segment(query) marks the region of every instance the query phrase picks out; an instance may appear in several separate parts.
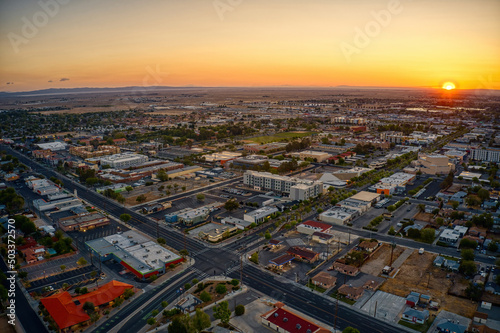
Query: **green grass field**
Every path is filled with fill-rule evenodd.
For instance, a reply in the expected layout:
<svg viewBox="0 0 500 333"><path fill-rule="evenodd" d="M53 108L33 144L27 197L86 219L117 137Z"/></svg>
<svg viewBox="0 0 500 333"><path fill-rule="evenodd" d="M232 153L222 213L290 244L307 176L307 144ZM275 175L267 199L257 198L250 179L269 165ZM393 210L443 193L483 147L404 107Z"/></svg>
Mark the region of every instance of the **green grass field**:
<svg viewBox="0 0 500 333"><path fill-rule="evenodd" d="M263 144L272 142L276 142L290 140L296 138L300 138L304 137L309 136L315 133L316 132L285 132L281 133L278 133L274 135L265 136L261 136L249 139L247 139L256 143Z"/></svg>

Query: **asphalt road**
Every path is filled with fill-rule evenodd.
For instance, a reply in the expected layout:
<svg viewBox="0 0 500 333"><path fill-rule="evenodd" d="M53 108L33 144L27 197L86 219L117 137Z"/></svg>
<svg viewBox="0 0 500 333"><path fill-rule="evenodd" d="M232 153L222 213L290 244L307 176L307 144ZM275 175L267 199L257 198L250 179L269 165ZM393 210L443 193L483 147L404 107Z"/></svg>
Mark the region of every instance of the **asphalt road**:
<svg viewBox="0 0 500 333"><path fill-rule="evenodd" d="M243 270L243 283L269 296L278 301L284 302L288 306L304 313L333 327L335 323L335 313L337 312L336 328L344 330L347 326L355 327L362 333L399 333L405 330L400 327L397 327L359 312L350 307L339 302L338 310L336 310L336 303L334 297L330 300L326 299L318 294L296 286L291 282L284 282L272 275L250 265L246 265ZM234 278L239 278L239 274L235 273L229 275Z"/></svg>
<svg viewBox="0 0 500 333"><path fill-rule="evenodd" d="M18 285L20 284L16 282L15 301L15 309L17 318L24 328L25 332L32 332L43 333L48 331L34 310L30 305L28 301ZM0 261L0 265L3 272L7 272L7 267L2 257ZM7 281L5 281L4 286L8 289Z"/></svg>

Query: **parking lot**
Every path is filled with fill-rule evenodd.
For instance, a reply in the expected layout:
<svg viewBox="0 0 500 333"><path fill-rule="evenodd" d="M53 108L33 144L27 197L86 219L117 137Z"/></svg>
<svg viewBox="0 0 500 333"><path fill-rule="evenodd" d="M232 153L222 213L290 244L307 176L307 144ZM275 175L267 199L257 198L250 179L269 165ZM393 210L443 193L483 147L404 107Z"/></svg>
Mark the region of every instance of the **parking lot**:
<svg viewBox="0 0 500 333"><path fill-rule="evenodd" d="M393 322L399 322L399 315L403 310L406 305L405 298L384 292L378 290L361 308L361 310L365 311L371 316L375 316L376 318Z"/></svg>
<svg viewBox="0 0 500 333"><path fill-rule="evenodd" d="M54 275L48 276L45 278L30 282L30 285L27 289L28 292L40 291L47 286L51 286L55 289L61 288L64 283L66 283L70 286L93 278L89 275L93 271L97 271L95 267L91 265L86 266L82 267Z"/></svg>
<svg viewBox="0 0 500 333"><path fill-rule="evenodd" d="M77 255L73 255L73 256L62 258L40 263L38 265L22 267L19 271L24 271L28 273L27 279L34 280L49 276L58 274L62 272L61 265L65 265L66 266L65 270L70 270L74 268L78 267L77 261L80 257Z"/></svg>
<svg viewBox="0 0 500 333"><path fill-rule="evenodd" d="M183 209L189 208L193 209L217 202L223 202L227 201L222 198L218 199L218 198L212 196L206 195L204 200L197 200L196 195L192 195L177 199L172 201L172 207L167 209L156 212L148 215L150 217L160 220L164 220L164 215L172 213L179 211Z"/></svg>

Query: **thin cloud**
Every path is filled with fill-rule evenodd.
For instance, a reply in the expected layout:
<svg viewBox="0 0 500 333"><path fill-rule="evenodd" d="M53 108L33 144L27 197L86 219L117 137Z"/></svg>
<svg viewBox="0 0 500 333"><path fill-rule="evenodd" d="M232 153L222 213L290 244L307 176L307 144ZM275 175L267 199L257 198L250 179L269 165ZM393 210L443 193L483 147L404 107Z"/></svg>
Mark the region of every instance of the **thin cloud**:
<svg viewBox="0 0 500 333"><path fill-rule="evenodd" d="M61 82L65 81L69 81L71 79L67 78L61 78L60 80Z"/></svg>
<svg viewBox="0 0 500 333"><path fill-rule="evenodd" d="M13 85L15 83L13 82L8 82L5 84L9 85Z"/></svg>

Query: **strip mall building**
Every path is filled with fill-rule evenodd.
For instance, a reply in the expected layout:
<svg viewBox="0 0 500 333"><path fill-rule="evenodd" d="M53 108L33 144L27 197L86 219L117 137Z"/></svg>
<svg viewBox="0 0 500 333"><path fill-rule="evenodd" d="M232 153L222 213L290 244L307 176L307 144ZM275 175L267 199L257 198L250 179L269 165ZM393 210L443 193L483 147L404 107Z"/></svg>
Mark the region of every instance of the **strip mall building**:
<svg viewBox="0 0 500 333"><path fill-rule="evenodd" d="M183 258L147 238L132 230L120 234L116 234L86 242L86 245L91 252L103 262L112 259L120 263L137 277L143 280L153 275L158 275L163 274L168 266L182 262Z"/></svg>

